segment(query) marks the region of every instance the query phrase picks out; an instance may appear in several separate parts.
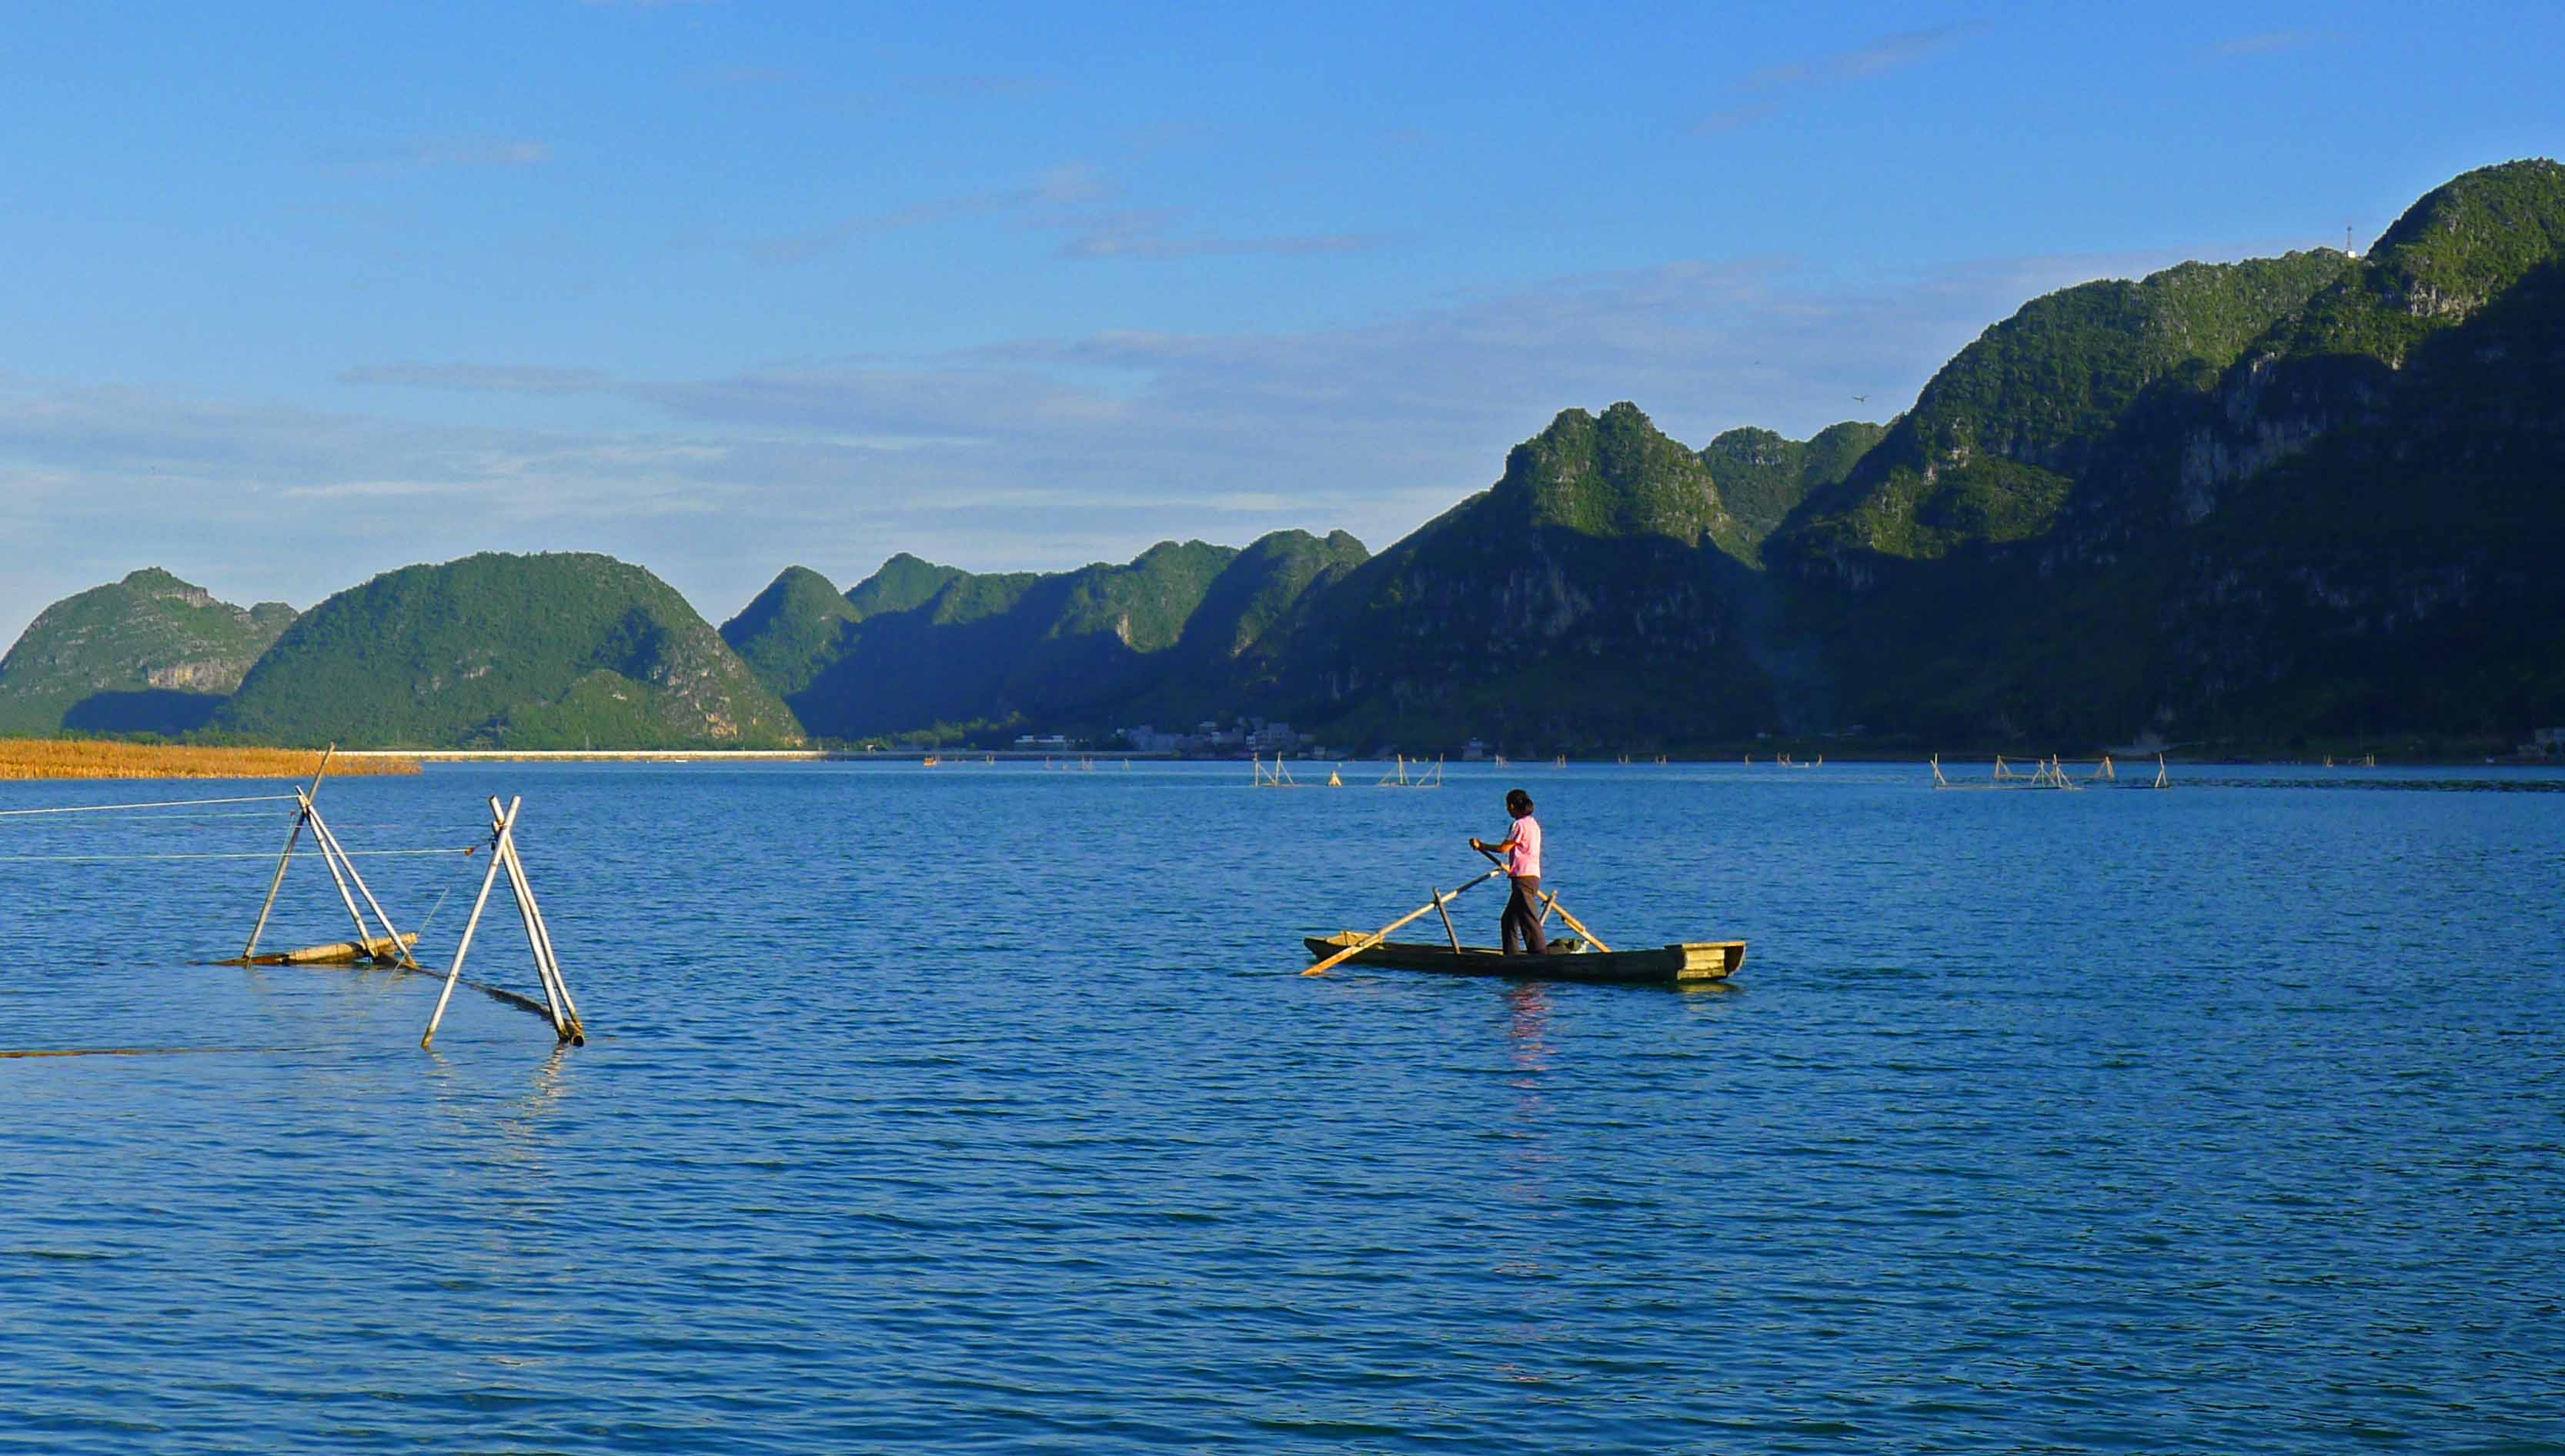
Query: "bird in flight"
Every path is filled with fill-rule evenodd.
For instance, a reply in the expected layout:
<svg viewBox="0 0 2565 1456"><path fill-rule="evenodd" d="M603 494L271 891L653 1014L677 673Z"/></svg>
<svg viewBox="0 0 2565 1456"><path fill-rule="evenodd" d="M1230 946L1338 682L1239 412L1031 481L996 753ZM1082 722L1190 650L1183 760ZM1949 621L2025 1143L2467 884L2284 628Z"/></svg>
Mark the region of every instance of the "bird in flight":
<svg viewBox="0 0 2565 1456"><path fill-rule="evenodd" d="M1867 402L1869 396L1866 394L1856 394L1851 397L1857 402Z"/></svg>

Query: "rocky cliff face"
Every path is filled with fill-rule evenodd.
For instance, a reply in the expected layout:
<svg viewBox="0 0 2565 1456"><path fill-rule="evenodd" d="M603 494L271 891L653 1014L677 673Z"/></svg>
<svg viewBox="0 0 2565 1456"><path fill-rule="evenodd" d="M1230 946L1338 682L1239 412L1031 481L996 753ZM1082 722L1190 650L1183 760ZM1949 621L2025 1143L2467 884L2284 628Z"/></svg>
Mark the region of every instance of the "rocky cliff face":
<svg viewBox="0 0 2565 1456"><path fill-rule="evenodd" d="M294 617L293 609L276 602L245 609L218 602L205 590L154 567L59 602L38 616L0 664L0 733L184 731L202 725Z"/></svg>
<svg viewBox="0 0 2565 1456"><path fill-rule="evenodd" d="M1633 404L1619 403L1597 416L1571 409L1512 454L1501 481L1356 570L1315 603L1287 648L1286 702L1331 735L1358 741L1428 741L1467 732L1513 747L1605 743L1628 748L1752 731L1770 725L1772 686L1742 638L1740 600L1752 595L1752 569L1722 544L1745 539L1699 456L1661 434Z"/></svg>
<svg viewBox="0 0 2565 1456"><path fill-rule="evenodd" d="M2510 718L2565 715L2543 647L2508 627L2510 617L2546 610L2558 534L2559 314L2555 274L2565 250L2565 167L2534 161L2469 172L2418 202L2364 259L2314 254L2070 291L2030 306L1952 363L1887 441L1778 540L1803 607L1845 596L1828 642L1852 717L1969 742L2006 731L2101 742L2135 733L2506 731Z"/></svg>

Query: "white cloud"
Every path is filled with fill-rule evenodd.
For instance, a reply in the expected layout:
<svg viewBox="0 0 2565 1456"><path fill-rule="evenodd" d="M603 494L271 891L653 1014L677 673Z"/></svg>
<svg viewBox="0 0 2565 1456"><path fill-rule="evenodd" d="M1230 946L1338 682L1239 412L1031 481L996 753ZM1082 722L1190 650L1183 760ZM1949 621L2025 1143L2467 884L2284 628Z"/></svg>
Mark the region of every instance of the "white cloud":
<svg viewBox="0 0 2565 1456"><path fill-rule="evenodd" d="M749 251L769 263L803 263L842 247L859 237L969 219L992 219L1017 229L1061 234L1056 256L1071 259L1158 259L1252 256L1300 256L1368 250L1386 241L1372 234L1326 233L1237 236L1195 229L1180 209L1120 206L1117 186L1100 171L1082 162L1050 167L1024 185L955 194L888 210L856 215L812 232L753 241Z"/></svg>
<svg viewBox="0 0 2565 1456"><path fill-rule="evenodd" d="M1684 263L1477 294L1347 329L1287 334L1192 335L1135 332L1015 341L917 357L863 357L666 381L513 364L376 364L342 375L376 387L510 392L509 417L592 417L596 392L657 411L658 426L625 431L434 426L388 418L0 376L0 553L25 566L0 583L0 628L11 634L51 600L159 564L232 600L315 600L385 569L485 550L606 550L659 572L719 620L787 565L801 563L847 582L899 549L988 571L1127 558L1159 538L1194 536L1236 544L1279 527L1352 530L1377 550L1496 478L1508 449L1565 407L1634 399L1674 436L1698 447L1723 427L1754 422L1800 436L1844 417L1886 419L1952 353L2033 294L2091 277L2142 272L2173 257L2022 258L1860 281L1809 275L1783 260Z"/></svg>
<svg viewBox="0 0 2565 1456"><path fill-rule="evenodd" d="M1715 135L1738 129L1778 114L1790 101L1809 92L1880 77L1913 66L1953 43L1986 29L1982 21L1968 21L1882 34L1862 44L1763 69L1749 76L1737 87L1738 99L1691 127L1696 135Z"/></svg>
<svg viewBox="0 0 2565 1456"><path fill-rule="evenodd" d="M2312 48L2330 43L2333 38L2327 34L2303 31L2278 31L2255 34L2228 40L2211 47L2203 54L2210 59L2223 59Z"/></svg>
<svg viewBox="0 0 2565 1456"><path fill-rule="evenodd" d="M321 159L333 168L351 173L374 173L440 168L523 168L541 164L551 159L550 143L535 139L498 137L450 137L415 139L387 143L347 145L324 151Z"/></svg>

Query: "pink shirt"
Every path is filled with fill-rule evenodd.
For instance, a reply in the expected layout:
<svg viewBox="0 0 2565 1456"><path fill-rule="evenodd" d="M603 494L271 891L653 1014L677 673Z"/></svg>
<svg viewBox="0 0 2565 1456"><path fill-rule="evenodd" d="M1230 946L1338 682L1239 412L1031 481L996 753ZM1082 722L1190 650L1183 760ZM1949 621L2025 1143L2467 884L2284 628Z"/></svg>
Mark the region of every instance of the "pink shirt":
<svg viewBox="0 0 2565 1456"><path fill-rule="evenodd" d="M1541 873L1541 829L1533 817L1527 815L1514 821L1510 837L1516 842L1509 855L1508 868L1511 874L1517 877L1538 877Z"/></svg>

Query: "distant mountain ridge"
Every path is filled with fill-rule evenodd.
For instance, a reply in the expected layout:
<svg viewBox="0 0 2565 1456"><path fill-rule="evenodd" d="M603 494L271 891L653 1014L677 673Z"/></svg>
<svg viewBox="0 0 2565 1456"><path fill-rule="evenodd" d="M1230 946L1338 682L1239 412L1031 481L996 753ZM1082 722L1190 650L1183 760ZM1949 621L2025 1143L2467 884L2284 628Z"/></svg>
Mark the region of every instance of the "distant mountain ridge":
<svg viewBox="0 0 2565 1456"><path fill-rule="evenodd" d="M1265 537L1244 551L1196 542L1159 544L1124 566L1099 564L1068 573L977 575L899 554L841 597L823 592L825 580L800 569L789 571L722 629L726 640L784 696L810 731L827 737L852 738L972 722L1010 721L1093 710L1109 702L1148 699L1163 711L1216 702L1256 670L1249 653L1306 591L1363 558L1362 545L1349 536L1283 532Z"/></svg>
<svg viewBox="0 0 2565 1456"><path fill-rule="evenodd" d="M1841 696L1832 716L1925 737L2106 741L2131 735L2506 733L2565 718L2565 666L2556 635L2529 624L2559 615L2556 560L2565 543L2565 328L2557 275L2565 255L2565 167L2541 159L2471 171L2420 199L2364 258L2312 253L2214 268L2188 264L2135 284L2090 284L2033 302L1956 358L1839 488L1817 493L1766 545L1796 589L1794 619L1822 639Z"/></svg>
<svg viewBox="0 0 2565 1456"><path fill-rule="evenodd" d="M279 637L213 721L217 731L267 742L381 747L779 747L802 741L791 713L674 591L640 568L592 554L490 555L390 572L326 600Z"/></svg>
<svg viewBox="0 0 2565 1456"><path fill-rule="evenodd" d="M155 567L58 602L39 615L0 662L0 734L50 734L62 731L175 733L201 727L296 614L284 603L264 603L246 609L215 601L208 592Z"/></svg>
<svg viewBox="0 0 2565 1456"><path fill-rule="evenodd" d="M845 593L809 568L789 568L715 634L648 573L592 557L583 568L415 567L474 587L343 593L257 653L283 607L242 614L159 573L57 603L0 665L0 709L32 732L76 731L130 692L175 693L210 731L307 741L326 729L492 741L785 742L802 730L830 739L1173 726L1249 713L1286 720L1338 747L1447 747L1475 735L1511 752L1662 750L1854 727L1901 744L2084 749L2127 740L2489 739L2565 720L2565 166L2532 159L2469 171L2419 199L2361 258L2324 249L2075 286L2029 301L1957 354L1891 421L1832 424L1804 442L1748 426L1693 449L1665 436L1633 402L1565 410L1509 454L1500 479L1373 557L1351 536L1278 532L1239 550L1193 540L1068 572L979 574L897 553ZM207 638L159 637L163 617L221 626ZM253 657L232 701L188 688L222 685Z"/></svg>

